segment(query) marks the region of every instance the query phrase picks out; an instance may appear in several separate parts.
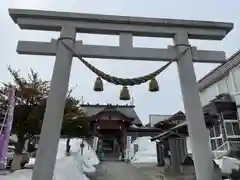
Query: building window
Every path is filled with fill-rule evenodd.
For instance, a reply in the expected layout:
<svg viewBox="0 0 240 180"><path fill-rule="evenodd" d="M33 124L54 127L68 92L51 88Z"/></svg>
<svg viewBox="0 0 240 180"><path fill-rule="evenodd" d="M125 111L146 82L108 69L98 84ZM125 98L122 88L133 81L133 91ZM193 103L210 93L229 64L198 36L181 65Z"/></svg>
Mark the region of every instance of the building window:
<svg viewBox="0 0 240 180"><path fill-rule="evenodd" d="M212 127L210 130L210 136L211 138L214 137L214 131Z"/></svg>
<svg viewBox="0 0 240 180"><path fill-rule="evenodd" d="M240 135L240 130L238 122L226 122L225 125L226 130L227 134L228 135L232 136L233 135Z"/></svg>
<svg viewBox="0 0 240 180"><path fill-rule="evenodd" d="M225 123L225 127L226 129L227 135L234 135L232 125L232 123Z"/></svg>
<svg viewBox="0 0 240 180"><path fill-rule="evenodd" d="M235 135L240 135L240 132L239 123L235 122L234 124L233 122L233 130Z"/></svg>
<svg viewBox="0 0 240 180"><path fill-rule="evenodd" d="M222 146L223 142L222 138L215 139L217 140L217 145L218 147Z"/></svg>
<svg viewBox="0 0 240 180"><path fill-rule="evenodd" d="M227 135L231 135L229 136L234 135L232 123L233 122L229 122L225 124Z"/></svg>
<svg viewBox="0 0 240 180"><path fill-rule="evenodd" d="M216 125L212 128L210 128L209 132L210 130L210 138L212 138L221 137L221 133L222 135L221 130L221 126L220 125Z"/></svg>
<svg viewBox="0 0 240 180"><path fill-rule="evenodd" d="M210 129L210 142L212 150L212 151L217 150L221 145L222 147L223 142L221 130L221 125L215 125L214 127Z"/></svg>
<svg viewBox="0 0 240 180"><path fill-rule="evenodd" d="M221 134L220 125L216 125L215 128L215 137L219 137Z"/></svg>
<svg viewBox="0 0 240 180"><path fill-rule="evenodd" d="M216 150L217 148L216 142L215 139L211 139L211 144L212 150Z"/></svg>

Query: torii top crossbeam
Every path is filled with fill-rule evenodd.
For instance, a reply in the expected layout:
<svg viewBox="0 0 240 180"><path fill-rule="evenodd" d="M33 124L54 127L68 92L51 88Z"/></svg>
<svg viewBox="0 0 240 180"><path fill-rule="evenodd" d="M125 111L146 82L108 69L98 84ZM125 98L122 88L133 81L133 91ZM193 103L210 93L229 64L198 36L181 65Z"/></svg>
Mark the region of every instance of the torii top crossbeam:
<svg viewBox="0 0 240 180"><path fill-rule="evenodd" d="M188 38L193 39L222 40L233 27L233 23L216 22L200 21L165 19L133 17L106 15L102 15L62 12L14 9L10 9L9 12L14 22L18 24L21 29L45 30L52 31L61 31L62 27L67 25L75 28L77 32L84 33L107 34L120 35L120 42L119 46L84 45L82 41L76 41L74 46L75 52L83 57L93 58L114 59L125 59L151 61L170 61L176 57L177 55L176 49L170 46L166 49L156 48L133 48L133 36L160 37L173 38L174 35L182 31L187 32ZM49 42L19 41L17 51L20 54L46 55L55 57L56 53L57 42L53 40ZM221 51L202 51L192 47L193 59L194 62L221 63L226 61L225 53Z"/></svg>
<svg viewBox="0 0 240 180"><path fill-rule="evenodd" d="M76 28L77 32L88 33L107 34L111 34L116 35L122 32L127 32L131 33L135 36L161 37L172 38L176 32L181 30L183 28L188 31L189 39L198 39L219 40L223 39L228 32L234 27L232 23L219 22L201 21L170 19L151 18L122 16L104 15L91 14L75 13L61 12L49 11L27 10L21 9L9 9L9 13L15 23L16 23L23 29L47 30L50 31L59 31L63 24L67 23L72 25Z"/></svg>

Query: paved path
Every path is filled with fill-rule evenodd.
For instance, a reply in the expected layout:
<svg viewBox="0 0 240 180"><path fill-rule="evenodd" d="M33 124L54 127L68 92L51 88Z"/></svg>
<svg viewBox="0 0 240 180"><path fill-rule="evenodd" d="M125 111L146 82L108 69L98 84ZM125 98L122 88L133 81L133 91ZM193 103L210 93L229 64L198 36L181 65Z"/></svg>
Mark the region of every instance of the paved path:
<svg viewBox="0 0 240 180"><path fill-rule="evenodd" d="M97 172L93 175L95 176L90 177L91 180L158 180L154 178L150 176L149 176L145 173L139 169L135 167L130 164L128 164L121 162L114 162L105 161L107 162L103 162L96 167L97 168Z"/></svg>

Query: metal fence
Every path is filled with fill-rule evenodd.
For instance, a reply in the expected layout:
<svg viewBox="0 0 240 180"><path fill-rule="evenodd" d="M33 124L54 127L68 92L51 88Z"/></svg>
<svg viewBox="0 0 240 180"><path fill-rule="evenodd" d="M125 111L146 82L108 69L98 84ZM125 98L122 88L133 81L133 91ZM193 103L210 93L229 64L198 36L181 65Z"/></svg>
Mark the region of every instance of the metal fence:
<svg viewBox="0 0 240 180"><path fill-rule="evenodd" d="M231 152L229 151L240 151L240 142L236 141L227 141L215 150L213 152L214 158L218 159L222 157L223 156L227 155Z"/></svg>

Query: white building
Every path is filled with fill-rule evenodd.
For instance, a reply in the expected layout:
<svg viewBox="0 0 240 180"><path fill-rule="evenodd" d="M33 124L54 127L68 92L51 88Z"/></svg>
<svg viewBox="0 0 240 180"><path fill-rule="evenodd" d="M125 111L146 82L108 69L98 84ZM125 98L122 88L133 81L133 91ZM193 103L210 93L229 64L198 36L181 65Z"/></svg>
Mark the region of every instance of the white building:
<svg viewBox="0 0 240 180"><path fill-rule="evenodd" d="M238 110L233 112L226 112L219 114L219 124L210 129L210 142L212 150L218 155L223 152L229 152L229 150L235 148L240 149L239 145L240 141L240 130L239 126L240 108L240 51L239 51L229 58L228 61L220 65L202 78L198 81L199 89L200 96L203 107L210 103L214 99L219 95L224 94L232 101L235 101L237 106ZM166 115L149 115L149 122L150 120L149 126L153 127L158 122L166 120L170 116Z"/></svg>
<svg viewBox="0 0 240 180"><path fill-rule="evenodd" d="M233 101L235 101L238 109L236 113L237 118L231 118L231 116L223 118L223 123L214 127L210 131L210 140L211 146L213 151L224 151L231 148L237 147L238 142L240 142L240 130L239 126L240 108L240 51L239 51L232 56L231 56L227 62L222 64L209 73L205 76L199 81L199 88L201 101L203 106L207 104L217 96L223 93L229 94ZM223 131L225 131L226 140L224 142Z"/></svg>

